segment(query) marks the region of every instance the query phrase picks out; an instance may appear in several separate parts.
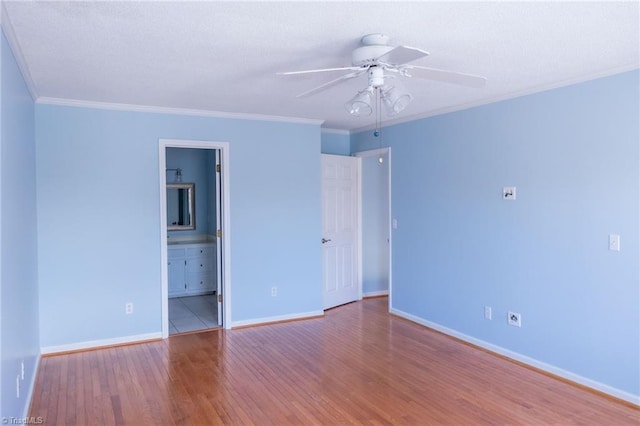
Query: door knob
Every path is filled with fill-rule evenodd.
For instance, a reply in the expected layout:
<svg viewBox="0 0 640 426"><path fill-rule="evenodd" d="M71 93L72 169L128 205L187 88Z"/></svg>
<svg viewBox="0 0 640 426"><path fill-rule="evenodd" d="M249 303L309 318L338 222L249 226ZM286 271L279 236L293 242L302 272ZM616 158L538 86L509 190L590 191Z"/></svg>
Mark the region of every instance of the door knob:
<svg viewBox="0 0 640 426"><path fill-rule="evenodd" d="M323 244L328 242L332 240L330 239L321 238L323 239L321 241Z"/></svg>

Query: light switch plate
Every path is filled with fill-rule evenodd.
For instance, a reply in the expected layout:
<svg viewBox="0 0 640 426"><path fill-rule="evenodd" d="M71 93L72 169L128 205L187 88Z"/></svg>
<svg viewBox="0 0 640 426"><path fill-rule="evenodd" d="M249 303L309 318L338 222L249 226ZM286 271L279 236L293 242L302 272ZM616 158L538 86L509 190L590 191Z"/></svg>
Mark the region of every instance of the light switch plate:
<svg viewBox="0 0 640 426"><path fill-rule="evenodd" d="M610 234L609 237L609 250L612 251L620 251L620 236L616 234Z"/></svg>
<svg viewBox="0 0 640 426"><path fill-rule="evenodd" d="M484 309L484 318L488 320L492 320L492 308L489 306L485 306Z"/></svg>

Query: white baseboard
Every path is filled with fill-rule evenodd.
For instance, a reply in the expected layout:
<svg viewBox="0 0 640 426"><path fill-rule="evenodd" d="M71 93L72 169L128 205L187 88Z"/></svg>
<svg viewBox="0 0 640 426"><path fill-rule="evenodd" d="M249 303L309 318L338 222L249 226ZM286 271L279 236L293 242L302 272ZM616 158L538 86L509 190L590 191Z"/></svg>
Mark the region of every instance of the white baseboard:
<svg viewBox="0 0 640 426"><path fill-rule="evenodd" d="M640 406L640 395L636 395L584 377L552 365L504 348L473 337L441 325L391 307L389 312L424 326L490 351L515 360L557 376L604 393L636 405Z"/></svg>
<svg viewBox="0 0 640 426"><path fill-rule="evenodd" d="M109 339L97 340L81 342L70 344L55 346L42 347L41 352L43 355L48 354L53 354L63 352L75 351L89 349L94 349L107 346L112 346L163 338L161 332L156 333L150 333Z"/></svg>
<svg viewBox="0 0 640 426"><path fill-rule="evenodd" d="M39 370L39 366L41 358L41 355L39 354L36 359L35 364L33 368L33 373L27 390L26 399L26 404L24 408L22 419L26 419L29 415L29 411L32 399L38 372Z"/></svg>
<svg viewBox="0 0 640 426"><path fill-rule="evenodd" d="M318 311L313 311L301 313L283 315L279 316L266 317L254 319L236 321L232 321L231 328L240 327L278 322L294 320L307 319L322 316L324 316L324 310L320 310Z"/></svg>
<svg viewBox="0 0 640 426"><path fill-rule="evenodd" d="M382 291L377 291L367 292L363 292L363 298L372 297L384 296L388 296L389 295L389 291L388 290L384 290Z"/></svg>

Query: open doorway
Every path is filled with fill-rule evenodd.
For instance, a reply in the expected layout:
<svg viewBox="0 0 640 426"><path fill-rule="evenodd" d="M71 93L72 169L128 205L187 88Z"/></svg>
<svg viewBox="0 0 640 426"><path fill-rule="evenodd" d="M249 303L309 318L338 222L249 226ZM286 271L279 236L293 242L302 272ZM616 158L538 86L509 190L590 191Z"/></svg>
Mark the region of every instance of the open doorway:
<svg viewBox="0 0 640 426"><path fill-rule="evenodd" d="M167 236L169 319L169 335L221 327L219 317L217 260L217 231L219 227L217 209L219 202L218 179L216 170L218 154L218 150L195 148L167 147L166 152Z"/></svg>
<svg viewBox="0 0 640 426"><path fill-rule="evenodd" d="M390 207L391 193L390 179L391 173L391 148L385 148L367 151L357 152L352 155L361 158L361 184L360 188L361 224L361 245L362 291L364 297L371 297L388 295L391 301L391 211Z"/></svg>
<svg viewBox="0 0 640 426"><path fill-rule="evenodd" d="M228 281L229 250L228 219L228 147L226 143L193 141L160 140L160 188L162 287L162 334L164 338L177 333L198 331L227 326L229 315L228 305L230 288Z"/></svg>

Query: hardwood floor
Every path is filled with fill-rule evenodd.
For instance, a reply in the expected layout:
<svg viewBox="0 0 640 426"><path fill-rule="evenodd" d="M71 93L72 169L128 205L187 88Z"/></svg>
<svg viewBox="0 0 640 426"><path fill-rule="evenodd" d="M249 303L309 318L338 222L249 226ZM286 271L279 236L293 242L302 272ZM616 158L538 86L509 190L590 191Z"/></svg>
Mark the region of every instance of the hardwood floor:
<svg viewBox="0 0 640 426"><path fill-rule="evenodd" d="M493 424L582 424L609 425L640 424L640 409L542 374L387 313L387 298L375 298L329 310L322 318L227 331L223 330L171 337L167 340L42 358L29 416L42 416L46 425L103 425L240 424L244 425L321 424Z"/></svg>

